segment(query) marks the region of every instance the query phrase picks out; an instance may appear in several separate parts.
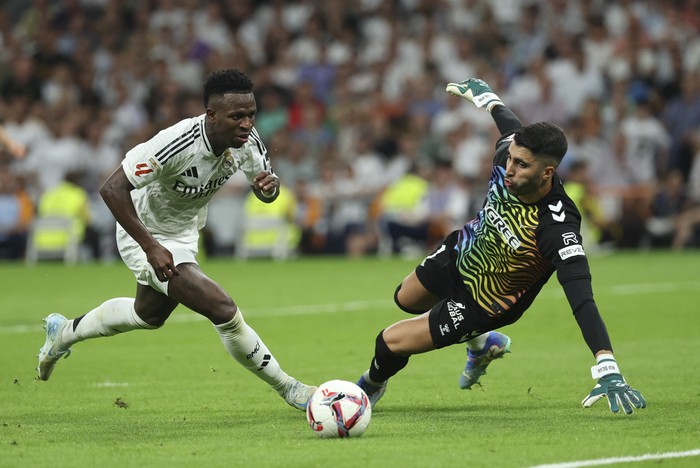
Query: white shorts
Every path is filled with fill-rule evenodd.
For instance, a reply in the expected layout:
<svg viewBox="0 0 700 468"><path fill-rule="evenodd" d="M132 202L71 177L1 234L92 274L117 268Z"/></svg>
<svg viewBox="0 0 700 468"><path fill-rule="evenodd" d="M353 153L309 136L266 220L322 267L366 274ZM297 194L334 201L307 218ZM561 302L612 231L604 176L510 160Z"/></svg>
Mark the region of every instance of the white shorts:
<svg viewBox="0 0 700 468"><path fill-rule="evenodd" d="M150 286L156 290L164 294L168 295L168 282L164 282L159 280L153 268L148 261L145 253L137 242L122 228L118 225L116 236L118 250L123 261L126 265L134 274L138 283ZM183 263L193 263L197 264L196 257L198 250L198 241L188 243L179 241L176 239L166 239L159 236L155 236L156 240L164 247L170 251L173 257L173 261L176 266Z"/></svg>

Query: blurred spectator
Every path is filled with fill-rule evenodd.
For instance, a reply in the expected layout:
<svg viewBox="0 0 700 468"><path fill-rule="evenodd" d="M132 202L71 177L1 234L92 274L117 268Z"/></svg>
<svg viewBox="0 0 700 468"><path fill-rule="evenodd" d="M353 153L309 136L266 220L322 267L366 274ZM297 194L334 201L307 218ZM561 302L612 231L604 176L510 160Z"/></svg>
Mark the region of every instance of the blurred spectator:
<svg viewBox="0 0 700 468"><path fill-rule="evenodd" d="M324 253L326 249L326 238L323 223L323 206L322 201L311 193L310 186L307 180L301 178L296 180L294 187L294 193L297 203L297 209L295 215L295 224L299 227L300 235L298 249L300 254L305 255L311 255Z"/></svg>
<svg viewBox="0 0 700 468"><path fill-rule="evenodd" d="M586 252L593 252L598 251L603 243L612 241L615 235L611 230L612 226L605 216L599 199L593 186L588 169L588 163L583 160L577 160L569 165L566 180L563 185L565 190L575 204L581 214L581 226L580 230Z"/></svg>
<svg viewBox="0 0 700 468"><path fill-rule="evenodd" d="M405 246L405 241L413 242L418 241L423 242L427 241L427 227L425 223L425 214L421 205L428 189L428 181L417 174L417 168L414 163L410 170L390 184L380 195L378 200L377 227L380 252L398 254Z"/></svg>
<svg viewBox="0 0 700 468"><path fill-rule="evenodd" d="M33 212L33 207L21 189L21 181L11 172L7 166L1 166L0 171L0 259L23 260L27 243L28 231Z"/></svg>
<svg viewBox="0 0 700 468"><path fill-rule="evenodd" d="M381 213L378 224L382 238L390 241L392 254L402 253L407 248L419 246L419 252L431 251L445 235L463 224L466 219L470 197L469 193L462 187L449 161L438 161L430 173L427 180L416 174L414 169L385 190L380 199L380 207Z"/></svg>
<svg viewBox="0 0 700 468"><path fill-rule="evenodd" d="M651 189L667 166L668 150L670 143L669 135L660 120L653 115L648 100L646 96L641 96L636 100L633 115L625 116L619 123L620 150L624 155L624 169L632 184L640 184Z"/></svg>
<svg viewBox="0 0 700 468"><path fill-rule="evenodd" d="M683 175L682 190L700 204L700 165L696 160L700 130L700 50L696 2L689 0L666 2L631 0L612 2L572 0L494 2L486 0L459 1L365 0L358 2L299 0L204 2L197 0L162 0L146 2L99 0L4 2L0 8L0 119L8 136L26 148L26 158L10 162L13 173L25 177L32 203L67 171L85 165L84 187L92 192L99 179L95 154L117 153L186 116L200 102L197 76L233 64L255 76L259 126L274 165L290 188L302 179L315 194L322 165L344 161L343 169L333 168L338 180L320 183L332 187L333 202L326 202L318 229L330 228L330 252L372 252L374 240L366 225L378 193L417 163L422 174L442 159L452 159L456 172L471 177L482 168L480 141L493 129L489 115L444 93L444 84L477 76L498 87L527 122L552 121L566 129L571 148L560 169L563 176L572 160L584 159L607 220L627 233L620 240L631 247L644 244L639 236L650 212L651 197L661 177L677 167ZM98 139L88 127L95 121L103 128ZM356 148L359 140L366 140L365 148ZM659 120L668 135L665 143ZM344 189L349 200L339 200Z"/></svg>
<svg viewBox="0 0 700 468"><path fill-rule="evenodd" d="M688 199L684 190L683 175L679 170L672 170L663 177L657 185L656 189L651 201L650 210L650 216L646 223L646 229L650 237L650 243L652 247L670 247L674 239L677 220L688 206Z"/></svg>
<svg viewBox="0 0 700 468"><path fill-rule="evenodd" d="M59 216L73 220L73 233L76 239L88 248L92 259L100 259L102 254L99 237L91 225L91 214L88 194L80 185L80 172L68 172L62 182L43 193L39 200L38 207L38 216L45 217ZM64 244L68 241L62 233L52 232L37 232L35 241L40 248L55 248Z"/></svg>
<svg viewBox="0 0 700 468"><path fill-rule="evenodd" d="M4 149L11 156L16 159L22 159L26 154L26 146L10 137L2 126L0 126L0 148Z"/></svg>
<svg viewBox="0 0 700 468"><path fill-rule="evenodd" d="M668 169L673 169L677 168L688 175L692 158L692 151L691 140L693 132L700 128L700 71L689 71L681 78L681 91L679 95L671 99L663 111L662 119L671 137L671 143L669 151Z"/></svg>

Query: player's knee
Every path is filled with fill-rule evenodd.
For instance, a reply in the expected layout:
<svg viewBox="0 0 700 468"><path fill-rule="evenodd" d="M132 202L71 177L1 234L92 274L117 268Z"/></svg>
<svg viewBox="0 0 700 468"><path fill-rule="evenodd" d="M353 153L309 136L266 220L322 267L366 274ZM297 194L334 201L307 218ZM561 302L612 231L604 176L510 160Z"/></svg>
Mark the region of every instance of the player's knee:
<svg viewBox="0 0 700 468"><path fill-rule="evenodd" d="M425 312L425 310L419 310L413 309L407 306L403 305L399 296L402 286L402 284L399 284L395 291L394 296L394 302L399 308L405 312L416 315Z"/></svg>
<svg viewBox="0 0 700 468"><path fill-rule="evenodd" d="M409 337L398 327L389 327L381 332L377 337L376 342L376 350L385 350L397 355L406 356L411 355L410 348Z"/></svg>
<svg viewBox="0 0 700 468"><path fill-rule="evenodd" d="M202 304L196 311L214 323L225 323L233 319L236 314L238 314L237 307L233 300L227 296L210 301L206 304Z"/></svg>

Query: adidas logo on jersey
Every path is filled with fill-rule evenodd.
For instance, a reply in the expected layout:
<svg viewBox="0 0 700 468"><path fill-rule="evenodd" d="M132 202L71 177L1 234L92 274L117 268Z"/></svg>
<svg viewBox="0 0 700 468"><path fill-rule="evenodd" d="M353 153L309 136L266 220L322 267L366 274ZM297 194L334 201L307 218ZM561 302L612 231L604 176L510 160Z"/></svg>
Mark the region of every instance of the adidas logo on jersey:
<svg viewBox="0 0 700 468"><path fill-rule="evenodd" d="M198 173L197 168L194 166L188 169L179 175L186 177L198 178Z"/></svg>

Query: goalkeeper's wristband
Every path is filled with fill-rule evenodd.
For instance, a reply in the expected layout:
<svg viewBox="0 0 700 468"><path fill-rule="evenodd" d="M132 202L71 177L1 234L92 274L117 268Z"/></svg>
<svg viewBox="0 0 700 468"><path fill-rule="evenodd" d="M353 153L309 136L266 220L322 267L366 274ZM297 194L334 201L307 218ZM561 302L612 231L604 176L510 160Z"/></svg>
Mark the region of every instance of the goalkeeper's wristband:
<svg viewBox="0 0 700 468"><path fill-rule="evenodd" d="M591 367L591 374L593 379L597 380L607 375L614 374L620 374L620 372L616 362L612 354L602 354L597 357L597 364Z"/></svg>
<svg viewBox="0 0 700 468"><path fill-rule="evenodd" d="M487 111L491 112L493 107L497 105L503 105L503 104L499 97L495 93L491 92L487 92L472 97L472 102L479 108L486 106Z"/></svg>

